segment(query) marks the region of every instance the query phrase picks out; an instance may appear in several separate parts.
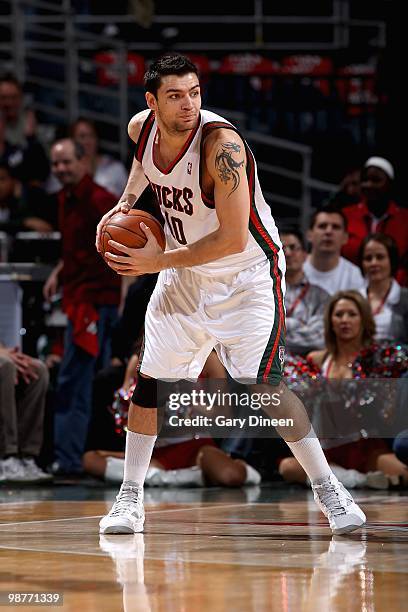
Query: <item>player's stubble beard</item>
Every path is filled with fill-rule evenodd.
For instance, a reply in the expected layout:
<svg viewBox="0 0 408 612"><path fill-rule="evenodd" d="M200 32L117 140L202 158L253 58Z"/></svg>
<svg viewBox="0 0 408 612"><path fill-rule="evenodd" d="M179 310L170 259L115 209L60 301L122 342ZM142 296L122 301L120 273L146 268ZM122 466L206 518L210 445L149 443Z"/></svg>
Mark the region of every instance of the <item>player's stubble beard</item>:
<svg viewBox="0 0 408 612"><path fill-rule="evenodd" d="M199 109L195 114L193 123L191 127L186 127L185 123L180 120L175 119L171 121L164 119L158 106L156 113L157 117L162 125L164 126L166 132L171 136L179 136L183 134L189 133L196 127L199 115Z"/></svg>

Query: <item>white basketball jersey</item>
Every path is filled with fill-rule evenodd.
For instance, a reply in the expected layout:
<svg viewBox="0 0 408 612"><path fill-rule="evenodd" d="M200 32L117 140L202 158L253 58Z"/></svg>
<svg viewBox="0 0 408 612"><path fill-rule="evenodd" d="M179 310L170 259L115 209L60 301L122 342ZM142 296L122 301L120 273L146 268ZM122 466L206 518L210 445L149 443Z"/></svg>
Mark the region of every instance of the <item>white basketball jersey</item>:
<svg viewBox="0 0 408 612"><path fill-rule="evenodd" d="M200 178L200 166L201 148L205 138L212 129L228 128L237 132L236 128L220 116L209 111L201 110L197 126L191 133L183 148L167 168L161 168L154 155L154 144L158 128L153 111L146 111L146 117L136 147L135 157L141 164L159 203L165 221L166 249L168 250L191 244L216 230L219 224L212 195L203 193ZM279 236L271 211L262 194L258 179L255 160L246 142L247 170L251 204L247 246L244 251L192 268L195 272L212 276L223 276L239 272L267 259L274 262L282 275L285 268L283 253Z"/></svg>

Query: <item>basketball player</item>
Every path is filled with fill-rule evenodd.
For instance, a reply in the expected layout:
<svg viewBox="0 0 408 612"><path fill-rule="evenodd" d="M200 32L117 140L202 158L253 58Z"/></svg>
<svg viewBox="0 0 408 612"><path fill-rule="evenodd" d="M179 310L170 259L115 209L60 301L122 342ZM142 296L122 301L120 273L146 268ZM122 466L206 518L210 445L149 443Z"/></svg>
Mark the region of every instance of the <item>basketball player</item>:
<svg viewBox="0 0 408 612"><path fill-rule="evenodd" d="M103 226L113 213L130 210L148 182L154 190L165 219L167 250L162 252L148 227L142 224L148 241L142 249L135 249L110 241L123 255L105 254L112 268L121 276L160 272L158 282L149 304L145 322L145 347L140 367L140 382L133 395L129 415L123 484L111 510L100 522L100 533L129 533L143 531L143 485L157 435L156 388L159 379L194 379L199 375L211 350L215 347L221 360L233 378L258 385L257 390L280 394L280 405L270 410L275 418L292 418L295 426L277 428L309 477L317 504L328 519L334 533L350 532L364 524L365 515L332 473L301 402L282 382L285 325L283 300L285 261L276 226L260 189L253 155L233 125L218 115L201 109L200 89L196 66L183 56L170 54L155 61L145 76L147 110L137 114L130 120L129 133L136 145L135 156L127 185L120 201L98 224L97 249L101 248L100 237Z"/></svg>

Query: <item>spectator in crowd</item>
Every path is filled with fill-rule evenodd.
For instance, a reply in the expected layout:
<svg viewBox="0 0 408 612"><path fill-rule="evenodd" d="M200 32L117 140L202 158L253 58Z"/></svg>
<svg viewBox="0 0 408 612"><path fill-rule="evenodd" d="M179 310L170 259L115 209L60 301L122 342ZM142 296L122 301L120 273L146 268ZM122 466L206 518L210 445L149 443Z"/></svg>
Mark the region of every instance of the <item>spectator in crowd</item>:
<svg viewBox="0 0 408 612"><path fill-rule="evenodd" d="M347 289L360 289L364 284L364 280L358 267L341 256L341 248L347 241L348 236L346 219L341 210L336 210L328 206L315 212L312 217L307 237L311 245L311 251L304 265L304 272L309 282L320 287L331 295L340 290Z"/></svg>
<svg viewBox="0 0 408 612"><path fill-rule="evenodd" d="M379 232L390 236L396 241L400 257L401 268L398 272L397 279L405 284L407 279L402 267L406 261L408 250L408 209L397 206L393 196L394 169L389 161L381 157L370 157L364 164L361 187L362 191L362 198L359 203L346 207L343 211L347 219L349 236L347 243L343 247L342 254L352 262L358 263L358 254L362 240L370 233Z"/></svg>
<svg viewBox="0 0 408 612"><path fill-rule="evenodd" d="M25 193L22 193L21 183L17 180L13 172L6 163L0 161L0 230L12 235L20 231L29 231L48 232L52 230L52 226L47 217L47 211L43 201L33 202L24 197Z"/></svg>
<svg viewBox="0 0 408 612"><path fill-rule="evenodd" d="M261 478L258 472L243 460L233 459L219 448L210 437L194 438L158 438L146 478L146 486L198 486L213 485L237 487L247 485L259 484ZM125 437L116 433L112 416L106 410L101 413L94 413L89 432L88 449L83 458L85 470L93 475L114 482L123 482ZM207 359L201 378L226 379L226 372L214 350ZM123 386L128 389L136 374L139 356L135 355L129 362Z"/></svg>
<svg viewBox="0 0 408 612"><path fill-rule="evenodd" d="M110 357L110 339L112 326L116 319L120 293L120 278L112 272L97 252L94 245L94 236L98 220L117 201L114 196L95 183L87 173L82 146L70 139L63 139L53 144L51 151L52 170L63 186L59 196L59 224L62 235L62 258L49 277L44 287L44 297L48 302L57 291L60 279L63 291L63 307L69 319L64 339L64 353L58 377L55 407L55 472L63 474L79 474L82 470L81 458L83 453L91 410L92 383L96 367L106 365Z"/></svg>
<svg viewBox="0 0 408 612"><path fill-rule="evenodd" d="M353 166L348 168L340 182L338 191L335 193L330 201L330 205L341 208L355 204L361 201L361 167Z"/></svg>
<svg viewBox="0 0 408 612"><path fill-rule="evenodd" d="M13 76L9 75L0 78L0 159L7 162L14 172L16 177L26 185L42 185L46 180L49 173L49 163L47 155L37 136L37 122L34 112L30 109L24 108L22 86Z"/></svg>
<svg viewBox="0 0 408 612"><path fill-rule="evenodd" d="M340 291L333 296L326 308L325 317L325 349L310 353L309 357L320 370L323 376L328 379L344 380L353 378L353 363L363 349L371 345L374 337L375 325L369 305L358 291ZM384 488L388 485L383 475L401 477L408 483L408 469L389 449L385 441L381 439L360 438L360 439L325 451L326 456L335 474L348 486L370 486L374 488ZM279 470L284 479L294 482L306 483L306 475L301 466L294 457L287 457L280 462Z"/></svg>
<svg viewBox="0 0 408 612"><path fill-rule="evenodd" d="M39 455L42 444L45 400L48 384L48 370L42 362L23 353L19 349L6 347L0 344L0 482L45 482L53 478L44 472L37 466L36 459Z"/></svg>
<svg viewBox="0 0 408 612"><path fill-rule="evenodd" d="M312 284L306 279L303 269L307 254L302 234L298 229L293 228L281 229L281 238L286 259L286 291L285 295L286 317L286 348L290 353L304 355L317 348L322 348L324 344L323 321L324 309L330 295L319 287Z"/></svg>
<svg viewBox="0 0 408 612"><path fill-rule="evenodd" d="M367 236L361 244L359 257L360 265L367 282L366 286L360 291L369 302L376 326L375 338L379 340L386 339L392 341L408 343L408 289L400 286L394 277L398 269L399 257L397 245L391 237L380 233L375 233Z"/></svg>
<svg viewBox="0 0 408 612"><path fill-rule="evenodd" d="M8 74L0 78L0 111L5 122L5 138L10 145L24 147L27 140L35 136L37 128L37 122L34 112L30 109L24 108L23 91L22 87L18 80L12 75Z"/></svg>
<svg viewBox="0 0 408 612"><path fill-rule="evenodd" d="M83 146L85 153L85 160L87 164L88 173L92 176L94 181L118 197L121 196L127 183L128 173L124 165L119 161L108 155L99 153L99 140L97 130L93 121L80 117L72 125L70 129L70 134L72 138Z"/></svg>

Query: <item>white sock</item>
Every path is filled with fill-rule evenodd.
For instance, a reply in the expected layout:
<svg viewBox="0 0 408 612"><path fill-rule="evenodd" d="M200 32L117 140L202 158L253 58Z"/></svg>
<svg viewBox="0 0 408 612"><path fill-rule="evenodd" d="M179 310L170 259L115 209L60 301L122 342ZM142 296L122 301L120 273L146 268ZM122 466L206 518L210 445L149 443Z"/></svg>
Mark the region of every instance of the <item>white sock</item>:
<svg viewBox="0 0 408 612"><path fill-rule="evenodd" d="M140 486L143 486L151 458L153 450L157 437L156 435L147 435L133 432L128 430L126 440L124 476L124 481L130 481L134 482Z"/></svg>
<svg viewBox="0 0 408 612"><path fill-rule="evenodd" d="M295 457L301 465L312 483L318 480L325 479L333 473L324 454L319 441L312 427L308 435L302 439L294 442L286 442Z"/></svg>

